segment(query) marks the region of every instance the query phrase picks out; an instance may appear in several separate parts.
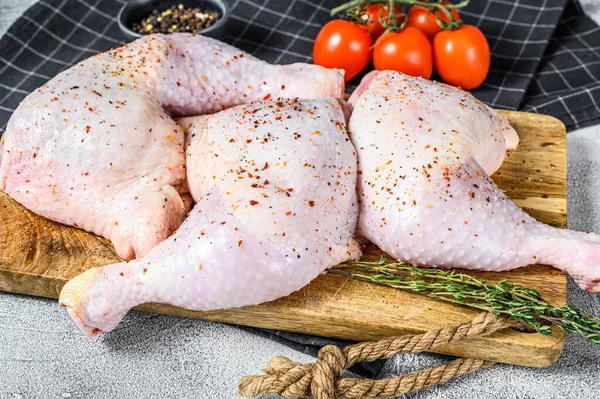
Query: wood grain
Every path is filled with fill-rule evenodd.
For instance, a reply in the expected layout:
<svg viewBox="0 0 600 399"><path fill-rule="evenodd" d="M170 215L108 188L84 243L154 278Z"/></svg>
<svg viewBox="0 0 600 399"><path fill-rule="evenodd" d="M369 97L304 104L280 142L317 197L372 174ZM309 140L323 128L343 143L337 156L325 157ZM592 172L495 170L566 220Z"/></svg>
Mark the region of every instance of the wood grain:
<svg viewBox="0 0 600 399"><path fill-rule="evenodd" d="M316 279L302 290L272 302L246 308L206 312L196 312L159 304L146 304L137 309L153 312L354 340L373 340L392 335L421 332L446 325L467 322L477 313L470 309L442 302L419 295L357 281L339 275L325 274ZM17 293L56 298L65 282L86 269L119 261L110 242L89 233L51 222L28 211L4 194L0 192L0 290ZM548 116L505 111L505 115L517 130L521 139L520 147L508 156L502 167L493 177L496 183L520 206L537 219L558 227L566 227L566 142L565 129L561 122ZM557 360L563 348L564 332L555 328L551 337L508 330L483 338L440 348L441 353L480 358L501 362L540 367L548 366ZM478 277L492 281L503 279L539 290L549 302L559 305L566 304L566 275L551 267L535 265L508 272L468 272ZM376 248L369 246L364 257L376 259L383 253Z"/></svg>

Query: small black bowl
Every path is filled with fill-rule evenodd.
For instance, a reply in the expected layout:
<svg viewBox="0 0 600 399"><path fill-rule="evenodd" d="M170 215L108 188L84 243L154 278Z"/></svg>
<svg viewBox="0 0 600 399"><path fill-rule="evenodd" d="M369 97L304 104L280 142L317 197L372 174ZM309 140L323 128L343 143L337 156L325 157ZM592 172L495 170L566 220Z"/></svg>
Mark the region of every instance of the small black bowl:
<svg viewBox="0 0 600 399"><path fill-rule="evenodd" d="M218 39L224 38L226 22L229 17L229 9L226 3L221 0L133 0L124 5L120 11L118 17L118 23L121 30L128 39L134 40L143 36L143 35L132 30L133 24L141 21L151 14L154 9L161 11L169 8L174 5L183 4L185 7L198 8L203 11L216 12L220 14L219 20L214 24L206 28L194 33Z"/></svg>

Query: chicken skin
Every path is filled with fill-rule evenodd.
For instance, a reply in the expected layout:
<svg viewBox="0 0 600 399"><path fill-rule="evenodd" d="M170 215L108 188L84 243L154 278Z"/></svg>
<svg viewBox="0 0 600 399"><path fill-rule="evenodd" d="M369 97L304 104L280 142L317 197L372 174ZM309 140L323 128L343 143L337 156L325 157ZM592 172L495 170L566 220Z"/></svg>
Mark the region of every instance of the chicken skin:
<svg viewBox="0 0 600 399"><path fill-rule="evenodd" d="M207 310L245 306L279 298L301 288L329 267L360 256L359 246L353 238L358 214L356 191L356 153L347 135L344 105L337 100L279 100L253 103L232 108L213 115L181 120L188 136L188 170L191 192L197 202L185 221L173 235L155 247L143 258L89 270L68 282L61 292L60 301L80 328L89 336L113 329L129 309L144 302L160 302L195 310Z"/></svg>
<svg viewBox="0 0 600 399"><path fill-rule="evenodd" d="M128 260L145 255L150 249L170 235L182 222L191 204L185 183L186 175L183 131L170 116L189 116L211 113L236 105L269 98L301 96L307 98L341 97L344 91L343 72L306 64L270 65L219 41L191 34L148 35L120 48L96 55L63 72L29 95L14 112L0 143L0 188L27 208L54 221L84 229L110 239L121 257Z"/></svg>
<svg viewBox="0 0 600 399"><path fill-rule="evenodd" d="M360 204L358 232L395 258L419 266L503 271L531 264L547 264L567 272L584 290L600 291L600 244L597 235L554 228L536 221L509 200L488 176L502 164L506 149L514 148L518 141L517 135L504 118L467 93L453 87L389 71L367 75L350 100L353 110L348 129L358 154L359 165L358 196Z"/></svg>

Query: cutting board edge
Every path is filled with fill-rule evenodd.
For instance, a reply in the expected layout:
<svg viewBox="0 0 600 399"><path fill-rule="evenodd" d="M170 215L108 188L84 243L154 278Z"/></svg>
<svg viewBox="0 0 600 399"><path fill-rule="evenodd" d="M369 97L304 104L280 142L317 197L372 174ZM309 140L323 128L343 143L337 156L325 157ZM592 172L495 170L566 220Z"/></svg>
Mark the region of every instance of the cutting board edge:
<svg viewBox="0 0 600 399"><path fill-rule="evenodd" d="M431 352L454 356L477 358L497 362L537 368L546 368L557 362L564 348L566 334L558 328L553 327L551 336L542 336L536 333L525 333L513 330L508 330L496 333L489 336L446 345ZM219 317L224 313L235 313L236 309L247 315L248 310L253 307L215 311L218 316L204 314L200 312L186 310L183 314L179 309L169 305L155 304L146 304L134 308L134 310L176 316L182 316L230 324L307 334L351 341L373 341L390 337L408 334L419 334L427 332L427 330L400 329L390 333L360 337L353 333L346 335L333 330L326 330L321 326L310 331L302 322L304 318L310 323L311 317L298 317L294 320L298 327L294 328L284 319L282 324L274 323L257 323L256 320L262 312L255 314L252 322L245 323L239 316ZM507 351L516 346L520 349L518 353L514 353L512 358L507 358ZM373 331L381 330L381 326L365 326L368 330ZM349 329L357 326L344 326ZM265 312L264 317L272 313Z"/></svg>
<svg viewBox="0 0 600 399"><path fill-rule="evenodd" d="M512 110L498 109L494 109L498 112L504 116L509 117L515 115L527 115L531 117L539 118L555 124L560 127L560 133L565 135L566 140L566 125L559 119L553 116L549 115L532 112Z"/></svg>
<svg viewBox="0 0 600 399"><path fill-rule="evenodd" d="M344 333L344 329L355 330L360 328L356 325L336 325L336 319L332 318L332 323L323 328L323 317L319 320L321 324L317 327L310 325L314 318L311 314L295 309L284 317L274 319L270 303L233 309L229 309L206 312L194 311L163 304L150 303L137 306L133 310L179 317L186 317L221 323L315 335L324 337L354 341L371 341L399 335L423 333L427 330L408 328L390 329L383 333L366 334L359 336L352 332ZM538 368L549 367L559 359L564 347L566 333L553 326L553 334L547 337L511 330L496 333L489 336L443 346L431 352L448 355L477 358L498 362ZM0 290L16 294L54 299L58 298L62 286L68 280L64 279L57 280L44 276L37 276L29 287L35 284L36 294L21 291L0 285ZM23 273L19 275L0 270L0 283L8 274L11 280L30 280L34 275ZM365 332L382 331L381 326L364 323L361 327ZM506 354L514 345L519 347L518 356L509 359ZM290 314L295 317L293 323L289 323Z"/></svg>

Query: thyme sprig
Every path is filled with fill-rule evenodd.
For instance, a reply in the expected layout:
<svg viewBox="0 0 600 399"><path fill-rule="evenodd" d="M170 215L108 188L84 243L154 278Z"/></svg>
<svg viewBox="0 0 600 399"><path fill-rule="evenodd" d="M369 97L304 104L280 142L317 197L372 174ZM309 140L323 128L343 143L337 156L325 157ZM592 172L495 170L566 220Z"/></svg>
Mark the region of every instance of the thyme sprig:
<svg viewBox="0 0 600 399"><path fill-rule="evenodd" d="M546 336L551 334L551 325L555 325L566 332L580 334L591 343L600 344L600 320L584 313L573 305L555 306L550 304L542 298L538 291L510 283L505 280L493 284L453 270L431 269L414 267L403 262L389 263L382 257L379 261L373 262L361 261L344 263L333 268L329 272L347 276L360 280L417 293L449 302L485 311L498 316L506 316L515 320L528 328Z"/></svg>

